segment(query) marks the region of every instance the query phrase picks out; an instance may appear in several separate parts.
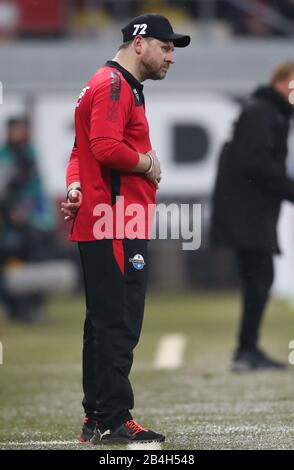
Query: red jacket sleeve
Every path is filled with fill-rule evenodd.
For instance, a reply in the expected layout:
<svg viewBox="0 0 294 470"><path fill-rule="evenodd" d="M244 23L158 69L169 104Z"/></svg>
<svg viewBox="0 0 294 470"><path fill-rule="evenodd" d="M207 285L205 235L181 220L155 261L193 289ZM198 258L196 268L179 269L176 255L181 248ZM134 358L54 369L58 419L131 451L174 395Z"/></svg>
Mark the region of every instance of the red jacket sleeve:
<svg viewBox="0 0 294 470"><path fill-rule="evenodd" d="M76 144L76 139L68 162L68 163L66 171L66 180L67 188L71 183L76 182L80 182L79 166L78 151Z"/></svg>
<svg viewBox="0 0 294 470"><path fill-rule="evenodd" d="M95 158L103 165L112 169L124 172L130 172L136 167L139 161L139 154L124 142L124 130L129 121L133 104L133 98L131 90L128 84L123 80L118 72L114 71L110 71L108 80L106 80L95 89L92 96L91 111L91 119L90 142L91 150Z"/></svg>

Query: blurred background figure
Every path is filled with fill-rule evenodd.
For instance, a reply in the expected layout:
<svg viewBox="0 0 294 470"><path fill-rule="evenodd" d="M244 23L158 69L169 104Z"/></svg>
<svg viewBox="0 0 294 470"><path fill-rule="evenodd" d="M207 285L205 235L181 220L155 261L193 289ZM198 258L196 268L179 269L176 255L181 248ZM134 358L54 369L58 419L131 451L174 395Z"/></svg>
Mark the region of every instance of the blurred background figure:
<svg viewBox="0 0 294 470"><path fill-rule="evenodd" d="M148 108L152 139L160 151L166 177L163 181L159 193L160 202L177 205L199 203L202 209L201 228L201 247L193 252L183 250L179 240L155 240L150 249L153 269L150 274L150 286L160 290L235 290L238 285L238 275L232 255L220 250L215 254L209 249L208 236L211 197L215 176L219 151L247 93L268 74L275 64L293 57L292 38L294 34L293 11L294 0L52 0L45 2L26 0L0 0L0 44L1 80L4 92L3 105L0 105L0 140L4 141L5 123L8 116L23 114L28 116L34 141L38 149L38 164L41 174L46 176L46 192L56 209L64 198L64 173L74 133L72 104L81 90L81 85L114 51L127 18L149 11L156 11L168 17L179 31L185 30L192 36L194 47L175 58L180 63L167 78L167 87L153 88L152 82L147 84ZM68 225L58 218L54 229L58 247L55 258L73 261L73 270L77 271L78 253L67 243ZM291 299L294 291L293 286L286 280L291 278L291 257L285 257L290 263L277 269L278 295ZM281 241L286 251L292 250L292 240ZM290 165L293 171L294 152L290 152ZM290 138L294 146L293 131ZM186 71L183 81L182 68ZM291 215L286 222L291 224ZM283 227L283 234L289 231Z"/></svg>
<svg viewBox="0 0 294 470"><path fill-rule="evenodd" d="M0 278L0 299L4 304L7 315L10 320L30 323L39 321L44 318L44 295L37 293L17 295L10 292L6 287L3 274L9 267L33 261L41 261L49 258L53 249L54 231L54 218L52 210L45 195L37 166L36 155L31 142L29 123L27 117L18 116L10 118L7 122L6 142L0 148Z"/></svg>
<svg viewBox="0 0 294 470"><path fill-rule="evenodd" d="M293 448L293 432L289 422L293 398L294 330L294 205L283 201L278 233L282 256L275 257L275 280L259 343L260 348L290 364L286 372L278 373L250 373L238 378L227 372L239 319L240 279L233 250L211 247L209 241L211 202L220 152L248 94L268 77L277 64L293 59L294 0L0 0L0 148L7 142L6 120L11 116L28 116L30 141L37 150L38 175L42 177L41 199L55 207L52 225L57 246L54 258L47 261L28 260L36 251L22 246L31 240L19 226L24 209L9 217L7 213L13 198L4 196L9 189L13 196L18 192L7 188L9 171L0 164L1 201L8 199L9 204L1 202L1 279L6 285L0 296L0 341L3 345L4 367L0 365L1 380L0 441L4 448L27 448L45 431L39 448L48 448L44 440L54 435L52 449L69 440L68 430L77 426L78 401L77 378L81 358L80 339L83 286L78 250L68 240L69 225L59 214L60 203L66 198L64 174L74 138L73 107L85 81L113 55L121 38L121 29L131 17L155 10L168 18L178 31L186 31L192 38L192 46L175 55L176 65L163 83L147 82L144 88L151 139L159 155L164 176L158 192L158 201L164 208L172 204L162 224L157 223L156 233L164 235L151 241L149 291L152 301L144 325L145 336L134 375L135 388L144 392L138 402L140 416L150 416L150 428L160 427L162 418L168 419L172 447L176 449L179 444L201 448ZM13 316L19 320L31 317L31 311L45 310L51 323L35 328L4 320ZM294 124L289 133L287 167L294 179ZM166 394L164 403L146 408L146 395L152 390ZM202 239L199 249L187 249L182 245L191 245L189 237L193 230ZM37 228L41 238L51 238L50 222L46 222ZM194 204L201 208L202 213L182 210ZM61 431L59 445L55 438L57 429ZM48 205L45 211L50 220L52 213ZM37 295L36 307L29 297ZM45 252L46 241L37 249ZM48 408L53 412L48 423ZM67 442L65 448L77 448ZM8 278L14 289L9 290ZM163 382L160 370L165 370ZM16 286L24 290L16 292Z"/></svg>
<svg viewBox="0 0 294 470"><path fill-rule="evenodd" d="M232 370L259 369L263 368L282 369L284 365L266 356L258 347L260 327L274 277L273 255L280 253L277 235L277 226L281 203L284 199L294 203L294 181L286 175L287 144L290 122L293 112L293 106L290 102L290 82L294 80L294 61L279 66L273 73L269 84L258 88L244 106L234 128L232 139L224 145L220 158L215 190L213 197L213 209L211 231L212 243L218 246L227 246L235 250L242 286L242 314L237 349L233 357Z"/></svg>

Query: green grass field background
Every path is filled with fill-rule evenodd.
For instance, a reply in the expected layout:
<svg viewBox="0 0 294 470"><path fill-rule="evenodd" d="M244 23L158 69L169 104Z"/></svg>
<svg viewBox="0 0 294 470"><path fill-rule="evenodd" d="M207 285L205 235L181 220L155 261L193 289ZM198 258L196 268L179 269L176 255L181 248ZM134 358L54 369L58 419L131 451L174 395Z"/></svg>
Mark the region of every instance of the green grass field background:
<svg viewBox="0 0 294 470"><path fill-rule="evenodd" d="M135 359L131 377L135 395L134 418L147 427L166 434L166 441L162 449L294 449L294 366L289 365L287 372L259 372L235 374L229 372L229 363L235 344L235 336L239 313L239 300L237 295L203 294L148 295L143 330L140 343L135 352ZM0 367L0 449L89 449L98 450L99 446L91 446L74 442L80 431L83 414L81 406L81 353L84 310L83 297L76 296L72 298L59 298L49 302L48 324L27 327L8 324L2 315L0 338L3 344L4 362ZM287 361L290 351L287 344L294 339L294 312L285 302L272 301L268 310L262 336L262 346L274 356ZM154 360L160 337L170 333L181 333L188 339L182 366L174 370L155 370ZM124 449L116 445L114 449Z"/></svg>

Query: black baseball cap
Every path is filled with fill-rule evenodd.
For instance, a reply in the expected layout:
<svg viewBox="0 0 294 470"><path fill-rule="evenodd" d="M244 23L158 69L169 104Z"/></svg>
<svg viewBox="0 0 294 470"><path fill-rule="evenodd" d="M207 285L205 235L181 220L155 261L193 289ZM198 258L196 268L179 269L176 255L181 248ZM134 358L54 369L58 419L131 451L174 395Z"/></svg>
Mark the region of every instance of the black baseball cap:
<svg viewBox="0 0 294 470"><path fill-rule="evenodd" d="M145 37L153 37L153 38L171 41L173 42L175 47L184 47L188 46L191 40L190 36L181 34L174 33L173 29L168 19L161 15L153 13L148 13L134 18L122 29L123 37L123 42L127 42L132 40L138 35Z"/></svg>

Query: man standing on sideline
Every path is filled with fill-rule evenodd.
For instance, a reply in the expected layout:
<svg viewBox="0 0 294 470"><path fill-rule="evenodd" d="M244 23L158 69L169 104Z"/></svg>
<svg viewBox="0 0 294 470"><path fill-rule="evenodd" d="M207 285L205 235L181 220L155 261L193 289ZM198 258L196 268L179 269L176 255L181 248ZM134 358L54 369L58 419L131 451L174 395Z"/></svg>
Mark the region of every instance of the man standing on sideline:
<svg viewBox="0 0 294 470"><path fill-rule="evenodd" d="M83 379L85 420L80 440L95 443L152 442L162 442L166 437L143 427L134 420L130 412L134 404L132 388L128 377L132 366L133 350L139 339L143 317L148 266L147 249L151 222L147 208L155 203L155 193L161 178L160 162L150 143L148 123L146 119L142 81L147 79L158 80L164 79L170 66L174 63L173 56L174 47L186 47L190 42L189 36L174 33L172 27L166 18L157 14L146 14L135 18L122 30L123 42L114 58L97 71L82 92L77 103L75 118L76 139L67 170L68 201L61 206L66 219L74 218L70 240L78 242L84 277L87 309L84 330L83 365ZM125 207L136 204L143 208L145 216L143 223L145 229L136 237L128 236L128 226L129 216L125 216L123 234L117 235L114 221L112 227L112 233L99 233L99 218L98 203L111 207L115 222L118 208L118 196L123 197Z"/></svg>
<svg viewBox="0 0 294 470"><path fill-rule="evenodd" d="M213 198L213 207L211 231L211 240L214 245L231 247L235 252L242 282L243 296L242 315L239 334L239 342L232 361L232 370L271 369L283 369L286 365L268 357L258 347L259 332L270 289L274 278L273 255L280 252L276 230L282 200L294 201L294 181L287 176L286 171L287 141L290 121L293 110L293 102L290 98L294 83L294 61L280 65L273 73L269 85L259 87L245 104L235 126L232 139L224 145L220 156L218 172Z"/></svg>

